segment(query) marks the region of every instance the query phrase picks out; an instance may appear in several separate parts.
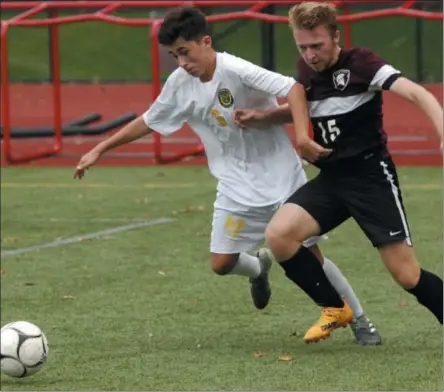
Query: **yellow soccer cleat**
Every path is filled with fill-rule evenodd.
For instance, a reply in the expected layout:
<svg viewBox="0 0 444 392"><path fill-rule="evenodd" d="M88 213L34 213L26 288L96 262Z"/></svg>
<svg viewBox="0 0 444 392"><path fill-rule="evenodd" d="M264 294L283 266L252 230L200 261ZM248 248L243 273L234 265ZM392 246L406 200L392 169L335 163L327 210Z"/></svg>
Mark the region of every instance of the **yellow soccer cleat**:
<svg viewBox="0 0 444 392"><path fill-rule="evenodd" d="M338 328L342 327L346 327L352 322L353 318L353 314L352 310L346 301L344 300L344 308L332 308L334 307L324 308L322 311L321 316L317 323L308 330L304 337L304 341L307 343L316 342L327 339L332 331Z"/></svg>

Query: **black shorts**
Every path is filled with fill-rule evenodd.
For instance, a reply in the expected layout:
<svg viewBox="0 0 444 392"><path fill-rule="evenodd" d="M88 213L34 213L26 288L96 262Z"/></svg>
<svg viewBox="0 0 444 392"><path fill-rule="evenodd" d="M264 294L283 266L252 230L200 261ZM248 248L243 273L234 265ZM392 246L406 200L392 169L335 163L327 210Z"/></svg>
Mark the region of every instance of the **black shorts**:
<svg viewBox="0 0 444 392"><path fill-rule="evenodd" d="M317 221L321 229L321 234L327 233L351 217L355 220L375 247L379 247L387 244L406 240L411 245L410 234L395 166L390 155L379 153L371 153L333 165L320 171L317 177L307 183L293 194L287 201L302 207Z"/></svg>

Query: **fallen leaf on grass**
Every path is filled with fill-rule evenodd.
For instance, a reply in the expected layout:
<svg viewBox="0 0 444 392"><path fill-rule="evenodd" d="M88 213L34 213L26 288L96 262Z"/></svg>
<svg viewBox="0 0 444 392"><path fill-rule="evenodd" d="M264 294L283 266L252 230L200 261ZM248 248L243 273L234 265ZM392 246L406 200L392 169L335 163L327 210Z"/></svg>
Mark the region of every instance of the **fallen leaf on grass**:
<svg viewBox="0 0 444 392"><path fill-rule="evenodd" d="M3 238L2 238L1 242L5 244L15 243L16 242L20 240L20 238L16 237L5 237Z"/></svg>
<svg viewBox="0 0 444 392"><path fill-rule="evenodd" d="M279 359L279 361L287 362L292 360L292 357L291 356L287 356L283 355L285 356L280 356Z"/></svg>
<svg viewBox="0 0 444 392"><path fill-rule="evenodd" d="M142 198L144 199L135 199L135 202L138 204L147 204L151 203L151 200L147 198Z"/></svg>
<svg viewBox="0 0 444 392"><path fill-rule="evenodd" d="M183 213L200 212L205 211L205 207L201 205L199 206L192 206L188 205L186 206L180 210L179 209L179 213ZM176 213L178 212L176 211L175 211Z"/></svg>
<svg viewBox="0 0 444 392"><path fill-rule="evenodd" d="M401 307L405 307L409 305L409 303L405 301L403 301L399 303L400 308Z"/></svg>
<svg viewBox="0 0 444 392"><path fill-rule="evenodd" d="M262 358L265 354L261 352L256 352L258 353L254 353L254 357L257 358Z"/></svg>
<svg viewBox="0 0 444 392"><path fill-rule="evenodd" d="M158 274L164 276L166 275L166 273L162 271L158 271Z"/></svg>

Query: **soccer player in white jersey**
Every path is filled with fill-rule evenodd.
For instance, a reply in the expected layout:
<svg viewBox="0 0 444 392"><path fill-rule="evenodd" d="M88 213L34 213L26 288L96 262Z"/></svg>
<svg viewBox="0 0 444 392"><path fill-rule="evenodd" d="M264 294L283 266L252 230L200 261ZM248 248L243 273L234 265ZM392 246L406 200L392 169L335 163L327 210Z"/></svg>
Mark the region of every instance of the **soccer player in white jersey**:
<svg viewBox="0 0 444 392"><path fill-rule="evenodd" d="M235 108L278 108L277 97L286 97L296 113L300 106L302 118L307 104L303 88L292 78L269 71L232 55L214 51L206 19L199 9L192 7L177 7L168 12L159 31L159 41L176 59L179 66L168 78L160 95L146 112L108 139L100 143L82 157L76 168L74 177L81 179L88 168L95 164L106 151L131 142L154 132L171 135L187 123L200 138L204 146L211 174L218 180L217 195L214 206L211 240L211 262L214 272L221 275L240 275L249 277L252 297L255 307L262 310L268 305L271 295L268 277L273 255L264 248L255 255L248 253L264 243L266 226L282 203L307 181L301 162L290 142L286 129L281 125L240 129L236 124L233 115ZM352 328L358 344L381 344L381 337L367 318L352 288L334 263L323 256L316 244L321 237L312 237L305 242L299 253L300 263L280 263L287 277L308 294L323 310L322 317L334 320L324 325L332 330L341 325L353 324L353 317L363 319L359 328ZM326 304L321 301L316 288L304 284L304 274L312 274L313 270L325 271L319 283L335 303ZM322 155L328 152L320 146L318 153ZM305 342L311 342L310 336L305 336ZM294 265L300 267L296 275ZM305 267L301 274L300 264Z"/></svg>

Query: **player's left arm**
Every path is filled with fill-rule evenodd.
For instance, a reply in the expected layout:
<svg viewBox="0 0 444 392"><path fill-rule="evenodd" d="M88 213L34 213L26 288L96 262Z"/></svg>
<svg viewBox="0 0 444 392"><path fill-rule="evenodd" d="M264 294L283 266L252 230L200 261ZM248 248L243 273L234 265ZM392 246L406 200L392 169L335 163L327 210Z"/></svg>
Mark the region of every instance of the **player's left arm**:
<svg viewBox="0 0 444 392"><path fill-rule="evenodd" d="M243 85L276 97L282 98L286 98L293 86L297 84L296 80L292 77L285 76L276 72L270 71L248 61L238 57L230 55L226 60L227 62L227 67L233 72L239 76L240 81Z"/></svg>
<svg viewBox="0 0 444 392"><path fill-rule="evenodd" d="M285 76L265 69L242 59L237 59L230 68L235 69L240 77L242 84L273 96L287 98L288 104L288 108L279 108L278 116L274 113L276 118L287 120L291 114L294 127L296 148L299 150L301 156L308 161L315 161L321 157L327 156L333 151L323 147L310 138L309 133L309 127L310 123L308 105L307 99L304 86L296 81L294 78Z"/></svg>
<svg viewBox="0 0 444 392"><path fill-rule="evenodd" d="M257 121L266 122L270 124L278 124L293 123L292 113L295 111L302 115L303 112L306 116L308 126L308 110L305 109L307 105L303 87L292 77L285 76L276 72L270 71L250 62L240 58L233 56L230 59L230 69L238 74L243 85L279 98L286 98L288 102L278 107L267 110L241 109L236 110L235 116L240 122L244 124L250 121Z"/></svg>
<svg viewBox="0 0 444 392"><path fill-rule="evenodd" d="M401 72L389 64L378 55L372 51L366 48L360 48L355 51L353 71L360 75L369 85L369 90L389 90L420 107L432 122L442 142L443 130L443 110L441 106L434 96L423 87L416 83L402 76Z"/></svg>
<svg viewBox="0 0 444 392"><path fill-rule="evenodd" d="M310 123L308 105L304 86L296 81L294 78L285 76L275 72L270 71L242 59L233 56L229 65L231 70L237 72L243 85L250 87L276 97L287 98L289 111L286 107L280 109L278 113L280 118L288 119L290 112L293 120L296 147L299 151L301 156L305 159L312 162L322 157L328 156L332 151L323 147L310 138L309 133L309 125Z"/></svg>
<svg viewBox="0 0 444 392"><path fill-rule="evenodd" d="M390 90L401 97L415 104L422 109L434 126L437 133L442 142L443 134L443 108L433 94L432 94L422 86L404 77L399 77L390 85Z"/></svg>

